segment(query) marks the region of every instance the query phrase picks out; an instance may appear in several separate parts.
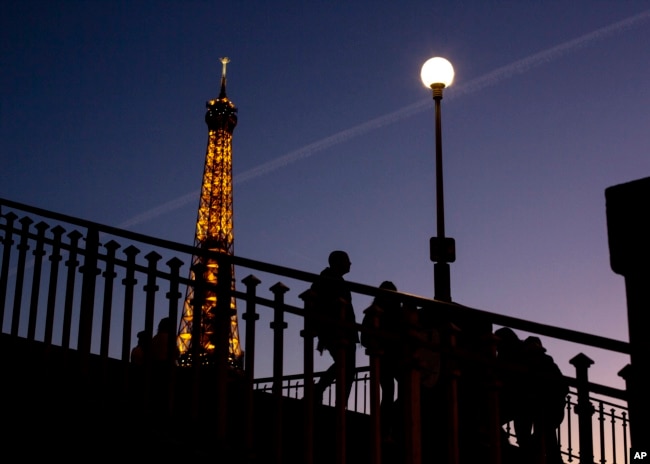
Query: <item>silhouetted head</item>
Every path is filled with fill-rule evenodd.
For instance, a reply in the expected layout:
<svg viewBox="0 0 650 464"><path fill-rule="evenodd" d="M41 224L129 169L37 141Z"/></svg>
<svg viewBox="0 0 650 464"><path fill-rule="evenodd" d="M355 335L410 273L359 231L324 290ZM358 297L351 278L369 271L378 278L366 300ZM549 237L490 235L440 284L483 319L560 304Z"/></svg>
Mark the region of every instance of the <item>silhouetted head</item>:
<svg viewBox="0 0 650 464"><path fill-rule="evenodd" d="M344 251L336 250L331 252L328 259L329 267L336 273L341 276L349 272L351 263L348 254Z"/></svg>
<svg viewBox="0 0 650 464"><path fill-rule="evenodd" d="M374 302L380 306L391 305L399 305L399 298L395 295L390 295L380 294L375 297ZM379 288L385 290L397 291L395 284L390 281L385 281L380 284Z"/></svg>
<svg viewBox="0 0 650 464"><path fill-rule="evenodd" d="M172 323L169 317L166 317L161 319L158 325L158 332L161 333L172 333Z"/></svg>
<svg viewBox="0 0 650 464"><path fill-rule="evenodd" d="M528 336L524 341L524 345L526 349L535 352L543 353L547 351L543 345L540 338L536 336Z"/></svg>
<svg viewBox="0 0 650 464"><path fill-rule="evenodd" d="M143 345L150 337L147 331L141 331L137 333L138 344L141 345Z"/></svg>
<svg viewBox="0 0 650 464"><path fill-rule="evenodd" d="M507 327L503 327L495 331L495 335L499 338L498 345L500 347L511 347L522 341L518 337L513 330Z"/></svg>

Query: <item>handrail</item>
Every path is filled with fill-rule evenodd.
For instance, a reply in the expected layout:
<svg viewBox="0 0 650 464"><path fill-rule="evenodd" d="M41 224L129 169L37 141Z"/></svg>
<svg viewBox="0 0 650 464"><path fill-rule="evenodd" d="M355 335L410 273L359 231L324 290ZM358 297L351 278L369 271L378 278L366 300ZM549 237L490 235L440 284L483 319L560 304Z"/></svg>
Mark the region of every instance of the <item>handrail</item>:
<svg viewBox="0 0 650 464"><path fill-rule="evenodd" d="M625 354L630 354L630 343L601 336L540 323L470 307L456 303L448 303L402 292L398 292L403 296L404 300L425 307L433 306L444 315L469 314L489 321L496 325L506 326L528 332ZM49 211L39 208L0 198L0 215L2 205L87 228L95 228L99 231L132 240L195 256L203 255L210 256L220 256L217 252L198 249L192 246L149 236L90 221L83 220L75 217ZM318 276L317 274L237 256L228 256L234 265L258 271L277 275L307 282L313 282ZM352 292L370 296L376 296L381 292L378 288L365 284L354 282L344 283Z"/></svg>
<svg viewBox="0 0 650 464"><path fill-rule="evenodd" d="M43 340L47 346L52 344L52 319L57 311L64 316L62 347L66 350L78 349L85 360L96 348L90 343L94 326L100 325L102 340L100 354L104 364L108 356L108 339L121 337L121 360L127 363L133 337L132 318L144 316L133 312L137 282L146 283L138 295L148 303L143 325L151 331L154 326L154 306L161 284L169 291L164 294L170 314L178 314L178 287L197 284L192 279L180 276L178 272L183 263L189 264L194 256L205 256L224 264L233 264L238 271L261 272L279 279L292 279L306 289L318 278L317 274L245 258L205 250L49 211L0 198L0 240L0 309L11 321L11 334L18 337L21 320L29 319L28 339L35 340L34 324L44 303L38 290L42 288L47 299L47 322ZM624 354L631 353L630 343L451 303L447 303L401 292L395 292L402 303L410 303L427 311L433 311L444 318L470 318L531 333ZM314 337L307 326L307 304L302 308L286 303L282 295L290 289L279 283L273 284L274 299L256 295L254 288L258 283L252 275L243 280L248 289L231 291L234 297L250 306L252 312L243 319L254 327L257 307L273 313L280 319L274 322L275 350L282 351L286 313L298 316L305 325L301 335L307 348ZM493 369L494 361L489 353L466 353L449 339L440 345L427 345L452 361L464 360ZM627 402L627 391L592 383L576 376L568 382L575 388ZM303 378L317 378L321 373L308 371L308 356L313 356L313 348L304 350L305 373L286 377L282 372L282 362L274 362L274 377L265 379L250 379L254 384L266 380L275 383L283 379L298 381ZM375 287L355 282L344 282L352 293L374 297L383 291ZM76 346L68 341L75 328L70 325L77 313L81 315L78 330L79 341ZM110 332L111 318L119 309L123 309L121 330ZM19 218L15 211L55 221L57 226L51 228L26 216ZM33 255L34 269L28 270L27 255ZM145 256L141 256L139 246L154 249ZM164 264L157 264L163 254L172 258ZM365 382L373 382L374 375L371 367L369 371ZM358 331L368 330L359 323L352 327ZM61 224L72 230L64 237ZM4 312L9 301L13 304L10 312ZM115 301L114 292L119 293L123 300ZM222 384L219 396L228 394ZM388 337L392 334L378 332L374 335ZM31 298L22 298L30 287ZM7 286L13 284L13 295ZM78 232L78 228L85 229L86 233ZM277 383L275 391L282 391ZM74 281L78 273L80 282ZM449 391L452 399L456 393ZM3 318L0 324L4 331ZM23 314L29 308L29 315Z"/></svg>

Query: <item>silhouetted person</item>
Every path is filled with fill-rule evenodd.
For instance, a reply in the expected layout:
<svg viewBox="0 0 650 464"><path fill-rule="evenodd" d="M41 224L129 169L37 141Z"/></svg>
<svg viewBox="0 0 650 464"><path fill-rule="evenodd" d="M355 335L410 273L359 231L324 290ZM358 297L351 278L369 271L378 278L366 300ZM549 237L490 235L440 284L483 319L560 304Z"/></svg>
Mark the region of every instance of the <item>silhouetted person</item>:
<svg viewBox="0 0 650 464"><path fill-rule="evenodd" d="M550 355L546 354L546 350L538 337L530 336L523 343L523 351L529 373L526 377L525 400L529 405L524 408L529 414L519 419L518 433L522 438L526 437L527 442L520 443L525 453L531 457L530 463L541 462L540 456L545 456L544 464L563 464L560 447L557 439L557 431L563 420L567 394L569 390L568 384L561 371Z"/></svg>
<svg viewBox="0 0 650 464"><path fill-rule="evenodd" d="M559 368L543 346L540 339L532 336L523 341L509 328L501 328L494 333L499 337L497 356L503 367L501 378L502 385L500 393L500 418L502 424L512 421L517 442L522 458L528 463L534 464L541 461L541 456L545 456L545 464L563 464L556 434L564 416L565 399L568 392L568 385Z"/></svg>
<svg viewBox="0 0 650 464"><path fill-rule="evenodd" d="M163 363L169 361L169 353L175 361L178 357L179 353L175 341L170 342L170 338L175 337L173 322L167 317L161 319L158 325L158 331L151 341L151 358L154 364ZM170 346L173 346L171 354L170 351Z"/></svg>
<svg viewBox="0 0 650 464"><path fill-rule="evenodd" d="M137 335L138 341L136 346L132 350L130 356L131 363L136 366L143 366L145 361L145 351L147 350L151 340L151 338L146 331L140 331Z"/></svg>
<svg viewBox="0 0 650 464"><path fill-rule="evenodd" d="M498 337L497 346L497 359L502 367L500 378L501 383L499 403L500 411L500 420L502 424L515 420L520 409L523 400L522 397L524 386L524 376L525 362L523 348L523 343L513 330L507 327L504 327L497 330L494 334Z"/></svg>
<svg viewBox="0 0 650 464"><path fill-rule="evenodd" d="M341 323L356 324L356 319L351 300L351 293L345 286L343 276L349 272L351 264L348 253L338 250L330 253L328 261L329 266L321 272L320 277L313 284L311 288L315 294L315 308L318 318L315 324L318 341L317 348L321 354L326 349L335 361L320 378L319 382L315 386L315 401L322 402L323 393L335 380L338 367L337 362L337 352L341 347L344 352L346 400L349 395L354 379L356 364L356 345L359 341L357 330L353 327L347 328L340 325Z"/></svg>
<svg viewBox="0 0 650 464"><path fill-rule="evenodd" d="M168 413L169 403L170 381L172 380L173 372L173 367L179 356L179 351L176 344L176 327L172 320L168 317L164 317L159 321L157 332L151 340L149 355L151 363L150 405L157 414L164 414Z"/></svg>
<svg viewBox="0 0 650 464"><path fill-rule="evenodd" d="M363 346L377 353L379 361L379 381L381 389L381 402L380 411L382 434L382 438L386 440L393 440L392 431L395 414L395 381L399 383L403 360L403 338L406 332L406 320L398 295L382 294L375 297L371 305L364 310L363 327L375 328L383 332L388 332L390 336L377 336L364 331L361 336L361 342ZM396 287L391 281L383 281L378 288L387 290L396 291Z"/></svg>
<svg viewBox="0 0 650 464"><path fill-rule="evenodd" d="M497 330L494 334L498 337L497 346L497 359L501 367L500 376L501 386L499 392L499 417L501 426L511 422L514 428L513 432L516 438L519 449L512 447L509 443L509 438L506 431L502 429L502 451L505 462L519 462L521 458L522 443L526 443L530 434L530 430L524 431L523 424L529 421L525 418L529 415L523 408L524 398L526 367L523 348L523 342L511 328L504 327Z"/></svg>

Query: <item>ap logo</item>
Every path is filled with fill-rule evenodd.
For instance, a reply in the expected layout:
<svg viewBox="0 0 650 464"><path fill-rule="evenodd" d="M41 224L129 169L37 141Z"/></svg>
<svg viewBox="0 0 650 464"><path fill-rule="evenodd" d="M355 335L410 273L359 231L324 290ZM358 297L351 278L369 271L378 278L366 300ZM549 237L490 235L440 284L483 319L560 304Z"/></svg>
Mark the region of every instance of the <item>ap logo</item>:
<svg viewBox="0 0 650 464"><path fill-rule="evenodd" d="M650 458L649 454L646 450L632 449L630 451L630 460L634 462L646 462L650 463Z"/></svg>

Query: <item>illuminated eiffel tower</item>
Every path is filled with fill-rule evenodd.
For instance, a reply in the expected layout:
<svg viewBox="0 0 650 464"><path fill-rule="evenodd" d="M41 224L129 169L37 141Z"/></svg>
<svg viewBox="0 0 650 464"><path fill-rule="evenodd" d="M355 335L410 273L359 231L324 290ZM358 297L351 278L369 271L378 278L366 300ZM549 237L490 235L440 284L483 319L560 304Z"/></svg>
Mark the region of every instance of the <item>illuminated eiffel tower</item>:
<svg viewBox="0 0 650 464"><path fill-rule="evenodd" d="M230 60L221 57L222 69L221 85L219 97L206 103L207 110L205 118L208 128L208 139L198 213L195 240L195 247L233 255L233 194L232 171L232 142L233 132L237 122L237 109L226 95L226 67ZM213 336L215 331L215 314L218 296L213 290L208 290L200 315L194 314L194 287L188 285L178 334L177 343L181 356L181 365L191 365L191 334L195 323L201 323L201 354L203 363L208 362L215 349ZM241 364L242 353L239 341L236 300L232 297L230 305L232 311L229 342L229 362L233 365ZM191 265L203 264L205 270L204 277L207 283L217 285L217 261L194 256ZM234 291L234 269L232 269L232 281L231 286ZM190 279L195 281L194 269L190 274Z"/></svg>

